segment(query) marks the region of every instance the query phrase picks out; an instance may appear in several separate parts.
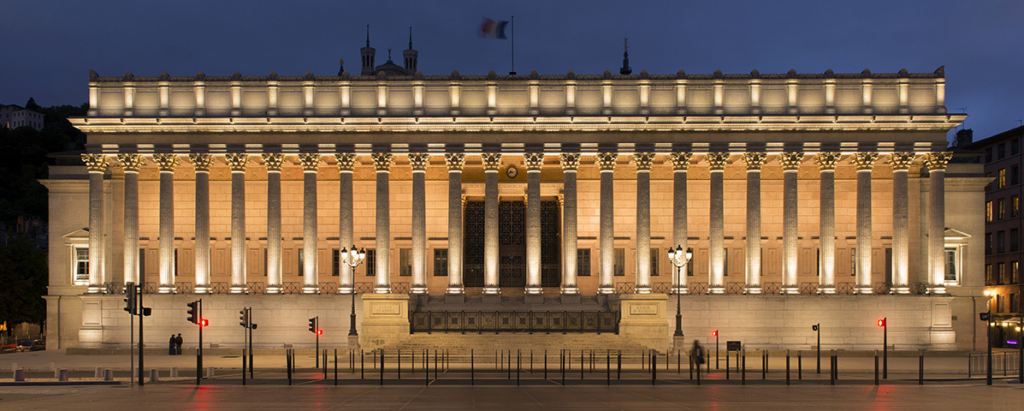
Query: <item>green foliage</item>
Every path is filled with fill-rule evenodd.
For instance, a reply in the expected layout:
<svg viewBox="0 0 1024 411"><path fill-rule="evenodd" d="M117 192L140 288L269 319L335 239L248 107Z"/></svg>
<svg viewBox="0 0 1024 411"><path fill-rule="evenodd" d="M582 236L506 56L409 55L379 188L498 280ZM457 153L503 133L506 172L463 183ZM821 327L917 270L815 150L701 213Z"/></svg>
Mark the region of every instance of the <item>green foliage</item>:
<svg viewBox="0 0 1024 411"><path fill-rule="evenodd" d="M42 298L46 291L47 276L47 255L45 251L37 247L34 241L24 236L12 236L6 244L0 243L0 284L4 285L0 290L0 322L5 321L10 325L24 322L36 324L41 324L45 319L45 302Z"/></svg>

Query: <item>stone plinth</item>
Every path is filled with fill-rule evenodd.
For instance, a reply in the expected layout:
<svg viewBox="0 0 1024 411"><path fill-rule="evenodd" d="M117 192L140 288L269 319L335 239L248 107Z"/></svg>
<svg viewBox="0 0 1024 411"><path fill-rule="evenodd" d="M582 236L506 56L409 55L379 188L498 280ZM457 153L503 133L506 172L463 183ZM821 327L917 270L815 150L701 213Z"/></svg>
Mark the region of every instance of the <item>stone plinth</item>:
<svg viewBox="0 0 1024 411"><path fill-rule="evenodd" d="M666 313L666 306L667 294L624 294L619 297L621 314L619 328L619 334L655 350L666 351L670 348L670 336L668 320Z"/></svg>
<svg viewBox="0 0 1024 411"><path fill-rule="evenodd" d="M409 336L410 327L408 310L409 304L409 294L366 294L362 296L364 314L361 325L360 346L365 349L370 350L396 343Z"/></svg>

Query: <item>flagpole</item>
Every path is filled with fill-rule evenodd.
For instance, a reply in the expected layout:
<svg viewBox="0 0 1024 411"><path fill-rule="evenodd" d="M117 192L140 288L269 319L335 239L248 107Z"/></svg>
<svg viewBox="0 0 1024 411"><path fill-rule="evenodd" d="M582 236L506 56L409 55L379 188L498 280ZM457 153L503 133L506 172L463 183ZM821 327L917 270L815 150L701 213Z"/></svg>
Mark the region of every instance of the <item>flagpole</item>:
<svg viewBox="0 0 1024 411"><path fill-rule="evenodd" d="M510 23L511 29L511 68L510 75L515 75L516 73L514 67L514 15L512 15Z"/></svg>

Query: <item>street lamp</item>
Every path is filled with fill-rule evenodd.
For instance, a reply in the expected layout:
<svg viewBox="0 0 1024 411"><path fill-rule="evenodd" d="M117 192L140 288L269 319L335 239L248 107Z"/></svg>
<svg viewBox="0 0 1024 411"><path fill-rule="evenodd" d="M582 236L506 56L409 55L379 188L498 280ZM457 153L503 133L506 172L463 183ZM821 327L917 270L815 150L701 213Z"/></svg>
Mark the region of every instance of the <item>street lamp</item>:
<svg viewBox="0 0 1024 411"><path fill-rule="evenodd" d="M692 258L692 248L688 248L684 251L679 244L675 249L669 248L668 253L669 260L676 268L676 278L674 284L673 291L677 297L677 304L675 337L683 337L683 333L681 327L681 318L680 295L688 292L686 286L682 284L684 276L683 269L689 263Z"/></svg>
<svg viewBox="0 0 1024 411"><path fill-rule="evenodd" d="M342 261L352 269L353 277L357 266L364 262L366 255L365 249L357 250L356 246L353 243L351 250L344 248L340 252ZM349 336L358 336L356 329L355 296L356 290L353 283L351 294L351 303L350 326Z"/></svg>
<svg viewBox="0 0 1024 411"><path fill-rule="evenodd" d="M995 291L986 289L983 293L989 299L986 303L987 307L987 312L983 316L982 320L986 321L987 335L987 362L986 385L992 385L992 342L991 335L994 324L991 313L992 300L996 297L997 293Z"/></svg>

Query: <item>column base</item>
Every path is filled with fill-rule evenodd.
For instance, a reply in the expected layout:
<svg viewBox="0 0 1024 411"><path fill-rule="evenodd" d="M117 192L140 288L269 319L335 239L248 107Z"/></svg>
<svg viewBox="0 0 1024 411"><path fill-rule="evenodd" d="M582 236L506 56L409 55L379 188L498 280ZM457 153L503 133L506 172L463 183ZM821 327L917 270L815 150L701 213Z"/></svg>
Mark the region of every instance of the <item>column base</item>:
<svg viewBox="0 0 1024 411"><path fill-rule="evenodd" d="M762 289L760 285L747 285L744 290L745 295L746 294L757 295L762 294Z"/></svg>
<svg viewBox="0 0 1024 411"><path fill-rule="evenodd" d="M358 349L360 348L359 337L358 335L349 335L348 338L348 348L351 349Z"/></svg>
<svg viewBox="0 0 1024 411"><path fill-rule="evenodd" d="M896 285L898 286L893 286L890 293L895 294L903 295L907 295L910 294L910 290L909 286L905 285Z"/></svg>
<svg viewBox="0 0 1024 411"><path fill-rule="evenodd" d="M158 289L158 293L163 294L170 294L175 292L176 290L175 286L171 285L170 286L166 285L160 285Z"/></svg>
<svg viewBox="0 0 1024 411"><path fill-rule="evenodd" d="M525 289L525 293L529 295L536 295L543 294L543 290L541 287L537 286L529 286Z"/></svg>
<svg viewBox="0 0 1024 411"><path fill-rule="evenodd" d="M488 295L500 295L501 291L499 287L493 286L488 286L483 289L482 293Z"/></svg>
<svg viewBox="0 0 1024 411"><path fill-rule="evenodd" d="M862 294L869 295L874 293L873 287L869 286L859 286L855 289L854 293L857 294Z"/></svg>
<svg viewBox="0 0 1024 411"><path fill-rule="evenodd" d="M418 286L413 286L410 291L411 294L426 294L428 291L426 286L424 285L416 285Z"/></svg>
<svg viewBox="0 0 1024 411"><path fill-rule="evenodd" d="M90 294L99 294L104 292L104 287L102 286L94 286L90 285L88 288L87 293Z"/></svg>
<svg viewBox="0 0 1024 411"><path fill-rule="evenodd" d="M933 295L943 295L947 294L946 288L944 284L940 285L928 285L927 292L928 294Z"/></svg>
<svg viewBox="0 0 1024 411"><path fill-rule="evenodd" d="M278 285L274 285L276 286L268 286L266 290L267 295L268 294L279 294L283 293L283 287Z"/></svg>
<svg viewBox="0 0 1024 411"><path fill-rule="evenodd" d="M317 294L319 291L319 287L315 286L307 285L302 287L302 293L304 294Z"/></svg>
<svg viewBox="0 0 1024 411"><path fill-rule="evenodd" d="M389 286L383 286L379 285L374 287L374 294L390 294L391 292L391 287Z"/></svg>
<svg viewBox="0 0 1024 411"><path fill-rule="evenodd" d="M602 286L598 288L598 294L614 294L615 290L613 286Z"/></svg>
<svg viewBox="0 0 1024 411"><path fill-rule="evenodd" d="M725 290L724 286L720 285L712 285L708 287L708 292L709 294L720 295L725 294Z"/></svg>
<svg viewBox="0 0 1024 411"><path fill-rule="evenodd" d="M834 285L821 285L818 289L818 294L820 294L833 295L837 293L837 291Z"/></svg>
<svg viewBox="0 0 1024 411"><path fill-rule="evenodd" d="M573 285L574 286L563 286L560 291L561 294L566 295L575 295L579 294L579 290L577 286Z"/></svg>
<svg viewBox="0 0 1024 411"><path fill-rule="evenodd" d="M783 287L783 293L789 295L796 295L800 294L800 291L798 287L794 286L785 286L787 287Z"/></svg>
<svg viewBox="0 0 1024 411"><path fill-rule="evenodd" d="M230 287L229 292L231 294L245 294L247 291L247 287L238 285L234 285Z"/></svg>
<svg viewBox="0 0 1024 411"><path fill-rule="evenodd" d="M197 285L194 290L195 295L196 294L207 294L211 293L212 289L209 285Z"/></svg>
<svg viewBox="0 0 1024 411"><path fill-rule="evenodd" d="M353 294L354 288L353 286L349 285L341 285L343 286L339 286L337 293L340 294L344 294L348 295L349 294Z"/></svg>
<svg viewBox="0 0 1024 411"><path fill-rule="evenodd" d="M464 293L464 287L460 285L458 286L449 286L446 291L446 294L450 294L463 295Z"/></svg>
<svg viewBox="0 0 1024 411"><path fill-rule="evenodd" d="M680 285L675 287L670 291L674 294L681 295L685 295L689 294L687 285Z"/></svg>

